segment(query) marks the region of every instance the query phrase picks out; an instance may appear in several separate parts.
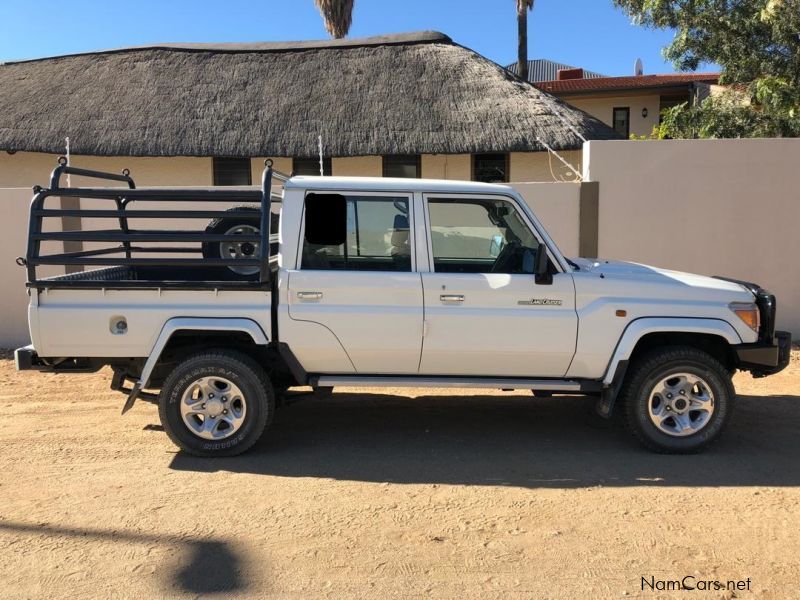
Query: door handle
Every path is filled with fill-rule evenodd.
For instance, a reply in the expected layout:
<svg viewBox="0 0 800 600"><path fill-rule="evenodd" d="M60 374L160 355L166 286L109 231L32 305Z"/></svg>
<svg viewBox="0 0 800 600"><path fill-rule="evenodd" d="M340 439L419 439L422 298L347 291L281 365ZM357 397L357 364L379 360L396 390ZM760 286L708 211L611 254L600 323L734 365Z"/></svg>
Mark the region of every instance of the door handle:
<svg viewBox="0 0 800 600"><path fill-rule="evenodd" d="M465 298L464 295L458 294L441 294L440 297L441 302L448 303L453 302L458 303L463 302Z"/></svg>
<svg viewBox="0 0 800 600"><path fill-rule="evenodd" d="M301 292L297 292L298 299L305 300L318 300L323 298L323 292L317 292L303 291Z"/></svg>

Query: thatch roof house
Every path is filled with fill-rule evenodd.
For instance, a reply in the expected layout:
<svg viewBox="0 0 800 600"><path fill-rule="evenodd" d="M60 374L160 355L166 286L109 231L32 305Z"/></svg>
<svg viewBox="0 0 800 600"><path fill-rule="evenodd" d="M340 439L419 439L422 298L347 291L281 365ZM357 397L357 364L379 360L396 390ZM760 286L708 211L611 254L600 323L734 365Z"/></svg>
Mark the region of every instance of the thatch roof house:
<svg viewBox="0 0 800 600"><path fill-rule="evenodd" d="M323 139L325 153L333 157L536 152L545 151L545 144L559 151L579 149L585 139L611 139L619 136L600 121L515 77L493 62L436 31L322 42L230 44L163 44L0 64L0 151L63 154L65 137L70 137L72 154L99 156L152 157L315 157L319 134Z"/></svg>

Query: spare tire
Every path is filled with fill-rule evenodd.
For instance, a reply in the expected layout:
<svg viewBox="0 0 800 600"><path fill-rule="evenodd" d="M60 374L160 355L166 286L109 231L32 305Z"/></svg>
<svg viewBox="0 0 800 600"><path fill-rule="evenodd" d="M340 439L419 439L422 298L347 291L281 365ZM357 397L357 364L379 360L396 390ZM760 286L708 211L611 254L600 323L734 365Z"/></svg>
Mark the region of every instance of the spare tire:
<svg viewBox="0 0 800 600"><path fill-rule="evenodd" d="M244 216L222 217L212 220L205 229L206 233L218 235L222 234L229 235L244 234L251 235L260 233L261 217L261 212L259 208L241 206L229 209L229 211L244 212L252 212L253 216ZM203 258L228 258L239 259L258 258L260 253L260 243L247 241L243 242L226 241L222 242L204 242L202 246ZM228 266L224 267L234 274L251 279L259 274L259 266Z"/></svg>

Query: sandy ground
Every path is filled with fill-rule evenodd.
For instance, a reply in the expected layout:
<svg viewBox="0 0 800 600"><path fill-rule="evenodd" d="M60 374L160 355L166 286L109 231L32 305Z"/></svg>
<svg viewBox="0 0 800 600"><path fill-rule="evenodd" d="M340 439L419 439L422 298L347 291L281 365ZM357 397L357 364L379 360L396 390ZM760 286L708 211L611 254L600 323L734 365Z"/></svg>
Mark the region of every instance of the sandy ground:
<svg viewBox="0 0 800 600"><path fill-rule="evenodd" d="M161 430L155 407L141 402L125 417L118 416L123 397L108 390L110 373L64 376L14 372L11 360L0 361L0 500L0 596L10 598L97 598L224 597L335 598L353 597L520 598L673 597L675 593L642 591L641 578L750 580L750 591L737 591L735 597L798 598L800 585L800 354L795 353L789 370L762 381L739 375L735 378L740 397L734 419L724 439L706 454L694 457L657 456L643 451L621 431L599 425L585 415L585 401L571 397L540 401L523 394L502 393L454 396L451 391L338 391L331 398L306 400L281 411L272 429L250 453L233 459L205 460L178 454ZM732 594L683 592L681 598L732 598Z"/></svg>

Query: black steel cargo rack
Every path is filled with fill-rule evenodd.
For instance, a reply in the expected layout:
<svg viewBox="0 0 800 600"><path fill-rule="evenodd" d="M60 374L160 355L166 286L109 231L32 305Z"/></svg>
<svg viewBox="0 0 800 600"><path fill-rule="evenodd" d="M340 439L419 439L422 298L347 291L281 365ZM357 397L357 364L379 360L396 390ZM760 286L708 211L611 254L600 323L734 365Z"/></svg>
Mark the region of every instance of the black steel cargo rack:
<svg viewBox="0 0 800 600"><path fill-rule="evenodd" d="M59 165L52 171L49 188L35 187L30 209L27 254L17 262L27 268L28 287L36 289L74 288L107 289L270 289L277 250L277 235L271 235L272 218L271 205L282 201L282 195L272 190L272 180L287 181L289 177L272 169L272 160L265 161L261 189L225 188L157 188L137 189L128 169L118 174L71 167L65 157L59 157ZM208 203L259 204L260 226L254 233L210 233L204 230L131 229L129 219L254 219L254 210L237 207L220 210L207 210ZM117 229L53 231L44 225L50 219L62 219L66 217L85 219L116 219ZM204 245L224 242L258 244L258 251L248 258L223 257L211 258L202 256ZM113 209L47 208L46 201L53 197L107 200L113 202ZM61 187L63 174L125 183L128 187ZM111 243L108 247L42 254L42 242ZM44 265L94 267L98 269L51 277L39 277L36 268ZM181 210L148 209L129 210L133 202L180 202ZM247 275L238 274L229 267L250 268L254 273ZM152 243L171 244L175 246L159 246ZM198 257L183 257L191 254L202 254ZM158 256L175 253L178 257Z"/></svg>

